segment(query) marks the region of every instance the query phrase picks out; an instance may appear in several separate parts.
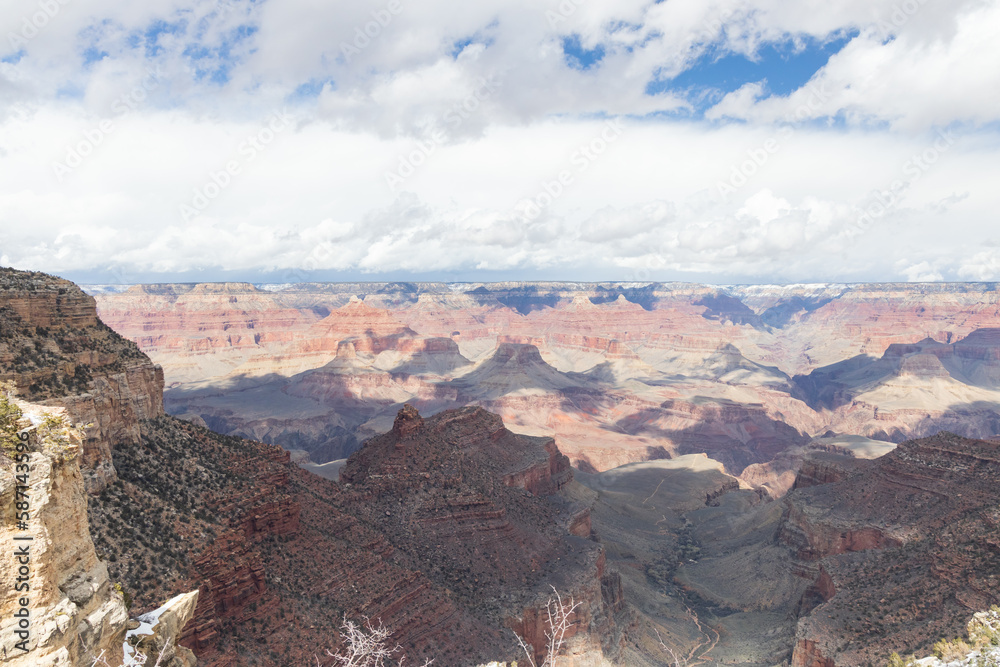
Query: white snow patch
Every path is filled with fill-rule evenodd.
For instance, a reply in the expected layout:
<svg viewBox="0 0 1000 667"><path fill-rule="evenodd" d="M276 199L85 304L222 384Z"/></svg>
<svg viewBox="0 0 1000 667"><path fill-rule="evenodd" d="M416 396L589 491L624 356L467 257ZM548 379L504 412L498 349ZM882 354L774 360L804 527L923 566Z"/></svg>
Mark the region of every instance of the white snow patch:
<svg viewBox="0 0 1000 667"><path fill-rule="evenodd" d="M154 635L154 629L158 622L160 616L170 607L186 594L181 594L171 599L158 609L139 616L136 619L140 624L137 628L127 631L123 645L124 659L123 667L136 667L144 664L136 650L129 642L130 638L141 635L150 636Z"/></svg>
<svg viewBox="0 0 1000 667"><path fill-rule="evenodd" d="M134 285L131 284L97 284L93 285L80 285L80 288L87 294L92 296L104 294L119 294L124 292Z"/></svg>

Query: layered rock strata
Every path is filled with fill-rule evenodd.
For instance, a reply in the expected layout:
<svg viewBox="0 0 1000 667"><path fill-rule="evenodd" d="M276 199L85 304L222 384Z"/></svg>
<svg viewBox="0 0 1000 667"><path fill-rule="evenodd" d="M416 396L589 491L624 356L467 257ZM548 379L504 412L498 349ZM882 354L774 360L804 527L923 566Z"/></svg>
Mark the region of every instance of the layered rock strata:
<svg viewBox="0 0 1000 667"><path fill-rule="evenodd" d="M20 395L45 405L66 408L69 419L85 428L81 466L89 493L98 492L116 475L111 459L111 449L120 444L133 444L139 442L139 421L163 414L163 372L132 343L108 328L97 316L95 300L70 282L37 273L19 272L0 268L0 381L13 382Z"/></svg>
<svg viewBox="0 0 1000 667"><path fill-rule="evenodd" d="M17 667L64 667L93 664L98 659L114 665L121 664L125 653L140 650L126 646L129 617L122 588L110 579L107 564L98 558L90 533L84 480L80 468L85 441L83 432L71 426L66 409L15 402L23 417L13 425L18 428L14 447L8 447L10 433L4 433L5 447L0 456L0 503L12 510L0 530L0 556L5 594L0 600L0 631L2 635L4 663ZM193 603L188 611L173 611L157 633L154 657L169 643L172 647L163 651L163 665L194 667L193 655L176 645L193 608Z"/></svg>
<svg viewBox="0 0 1000 667"><path fill-rule="evenodd" d="M996 374L998 293L995 285L848 285L715 287L675 283L628 284L514 283L446 285L426 283L255 286L244 284L135 286L123 292L97 294L102 313L115 328L142 346L166 370L168 411L201 421L222 432L258 439L307 453L315 465L347 457L369 437L390 430L397 409L409 402L426 414L470 404L486 407L523 433L554 438L576 467L597 472L638 461L703 452L723 462L732 474L784 457L790 469L749 472L775 496L785 492L794 480L796 457L784 454L826 431L898 442L945 428L970 437L985 437L1000 429L1000 376Z"/></svg>
<svg viewBox="0 0 1000 667"><path fill-rule="evenodd" d="M944 432L931 438L907 442L885 456L849 471L832 483L803 485L786 498L787 513L779 538L794 549L803 576L816 577L813 591L817 605L800 620L792 664L798 667L820 664L853 665L882 660L893 650L903 653L928 652L937 639L956 636L974 612L1000 602L1000 552L993 544L998 523L995 488L1000 480L1000 446L992 442L966 439Z"/></svg>
<svg viewBox="0 0 1000 667"><path fill-rule="evenodd" d="M513 631L525 614L539 613L552 585L584 602L587 622L575 629L568 650L588 659L615 654L623 637L616 618L628 617L614 573L605 570L600 545L570 533L590 535L587 507L552 495L572 479L567 459L548 441L512 435L497 417L480 410L441 414L426 421L410 409L399 415L396 429L360 450L346 465L341 486L300 470L279 448L218 434L166 417L144 423L142 446L117 450L120 478L91 503L99 549L113 559L112 571L137 592L136 605L149 609L158 599L198 586L199 606L181 641L209 665L238 664L256 650L262 664L282 664L273 654L303 661L337 647L336 632L343 617L380 619L411 658L434 657L437 664L466 664L467 660L517 655ZM123 522L129 502L144 506L147 523ZM247 631L257 626L271 628L264 636Z"/></svg>

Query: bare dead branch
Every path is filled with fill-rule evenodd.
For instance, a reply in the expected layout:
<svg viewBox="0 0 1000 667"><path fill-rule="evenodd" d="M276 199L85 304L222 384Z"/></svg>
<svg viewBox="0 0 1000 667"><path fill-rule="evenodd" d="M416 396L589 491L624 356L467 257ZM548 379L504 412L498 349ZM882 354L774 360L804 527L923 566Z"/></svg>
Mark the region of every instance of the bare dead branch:
<svg viewBox="0 0 1000 667"><path fill-rule="evenodd" d="M403 648L398 644L393 647L388 646L392 632L379 621L373 624L370 619L365 618L364 624L359 624L345 617L341 626L341 634L347 645L337 654L327 650L327 655L332 656L339 667L384 667L392 664L390 659ZM396 663L397 667L402 667L406 657L401 657ZM428 660L420 667L426 667L432 664L434 660Z"/></svg>
<svg viewBox="0 0 1000 667"><path fill-rule="evenodd" d="M564 601L557 589L550 585L554 594L547 599L546 610L546 624L548 628L545 632L546 642L546 655L541 667L555 667L559 655L565 642L566 635L569 629L573 624L572 618L576 610L581 604L570 597L568 601ZM532 649L521 636L514 633L517 640L528 661L530 667L537 667Z"/></svg>

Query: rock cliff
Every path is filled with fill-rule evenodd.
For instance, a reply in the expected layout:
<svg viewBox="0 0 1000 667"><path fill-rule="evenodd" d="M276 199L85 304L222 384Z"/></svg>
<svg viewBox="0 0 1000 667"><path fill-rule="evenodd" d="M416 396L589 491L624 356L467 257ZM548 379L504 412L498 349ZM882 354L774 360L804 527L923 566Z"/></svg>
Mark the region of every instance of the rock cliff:
<svg viewBox="0 0 1000 667"><path fill-rule="evenodd" d="M520 432L553 438L577 468L596 471L660 457L704 452L723 462L731 474L766 464L825 431L897 442L947 429L971 437L985 437L1000 429L1000 376L996 372L998 292L995 285L850 285L713 287L678 283L631 285L609 283L375 284L297 284L265 289L244 284L135 286L122 293L97 295L101 312L116 329L139 344L165 369L169 412L201 421L217 430L305 451L317 465L346 457L369 437L390 430L397 409L408 402L426 414L474 403L496 413ZM794 480L796 457L784 456L791 469L751 470L744 479L780 496Z"/></svg>
<svg viewBox="0 0 1000 667"><path fill-rule="evenodd" d="M84 484L79 465L83 439L79 431L60 424L49 426L44 422L46 414L65 416L35 405L19 403L25 415L16 425L25 436L13 450L0 454L4 464L0 472L0 499L8 517L0 531L0 543L4 590L0 618L5 664L33 667L86 664L104 651L113 660L121 660L127 613L122 595L114 590L105 564L98 559L88 529Z"/></svg>
<svg viewBox="0 0 1000 667"><path fill-rule="evenodd" d="M120 444L133 444L139 441L139 420L163 415L163 373L135 345L108 328L97 316L95 300L70 282L42 274L21 272L0 268L0 380L13 382L21 395L45 405L66 408L69 419L85 428L81 466L89 493L100 491L116 475L111 459L111 450Z"/></svg>
<svg viewBox="0 0 1000 667"><path fill-rule="evenodd" d="M816 577L814 588L818 604L800 620L792 665L853 665L886 659L890 651L926 653L937 639L956 636L974 612L1000 602L1000 551L991 545L998 523L995 489L1000 477L1000 447L994 442L967 439L943 432L935 437L903 443L889 454L848 471L831 483L800 487L785 498L787 509L779 539L793 548L801 576Z"/></svg>
<svg viewBox="0 0 1000 667"><path fill-rule="evenodd" d="M0 632L3 638L4 664L29 667L91 665L98 657L114 665L120 664L126 648L128 614L122 588L110 579L106 563L99 559L90 534L84 480L80 470L85 433L71 426L68 410L15 401L16 409L12 414L5 396L6 413L21 416L4 424L4 451L0 455L0 502L14 510L0 530L0 542L4 590L13 592L0 600ZM175 612L157 634L156 655L168 642L176 646L184 623L189 619L194 606L186 612ZM166 649L162 665L193 667L195 661L183 649Z"/></svg>

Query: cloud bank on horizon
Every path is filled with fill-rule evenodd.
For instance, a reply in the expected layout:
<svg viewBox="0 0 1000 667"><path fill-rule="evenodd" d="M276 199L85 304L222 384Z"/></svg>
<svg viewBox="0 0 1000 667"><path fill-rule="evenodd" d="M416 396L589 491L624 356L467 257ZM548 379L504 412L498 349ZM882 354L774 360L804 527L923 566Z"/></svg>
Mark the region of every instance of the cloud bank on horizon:
<svg viewBox="0 0 1000 667"><path fill-rule="evenodd" d="M999 280L1000 44L1000 0L664 0L552 0L547 2L404 0L318 3L302 0L7 0L0 10L0 263L99 282L232 278L277 280L402 278L459 279L524 278L789 282L865 280Z"/></svg>

